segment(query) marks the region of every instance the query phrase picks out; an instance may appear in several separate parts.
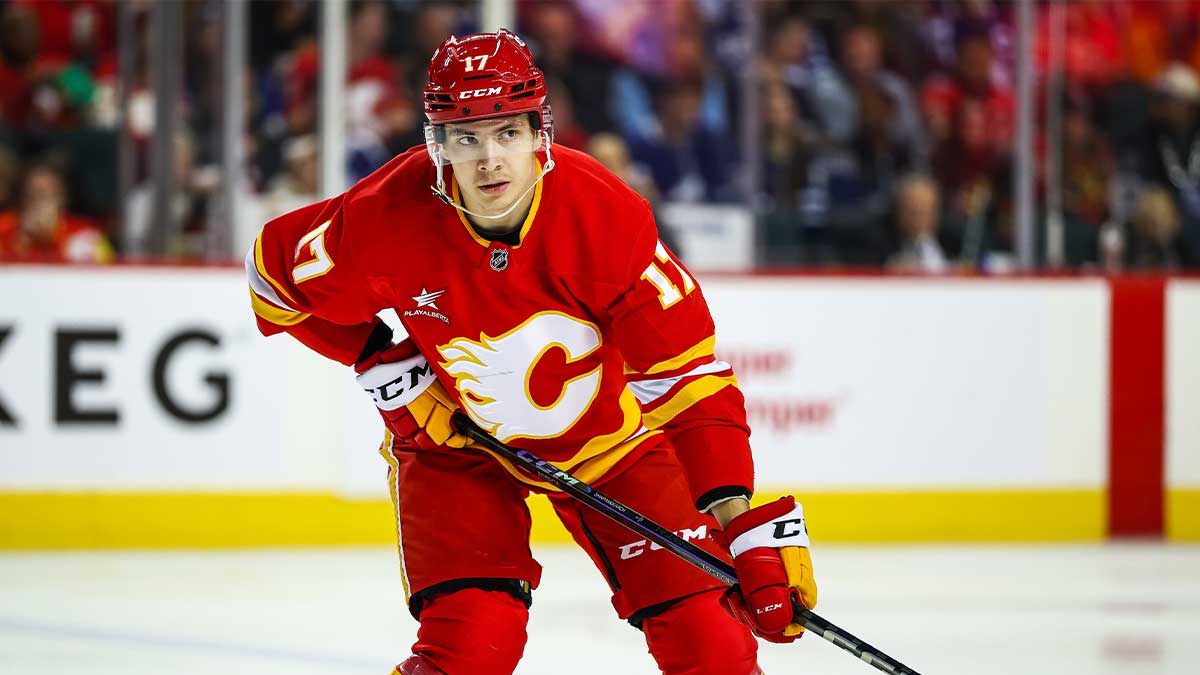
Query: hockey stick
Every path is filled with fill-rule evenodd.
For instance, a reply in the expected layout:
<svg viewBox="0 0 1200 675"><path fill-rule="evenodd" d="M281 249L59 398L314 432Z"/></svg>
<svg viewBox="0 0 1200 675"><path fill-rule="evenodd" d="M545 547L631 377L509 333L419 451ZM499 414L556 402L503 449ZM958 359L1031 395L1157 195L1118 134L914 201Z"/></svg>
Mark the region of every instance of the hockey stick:
<svg viewBox="0 0 1200 675"><path fill-rule="evenodd" d="M511 447L499 441L478 426L462 411L453 414L453 422L457 431L571 496L580 502L653 542L720 581L731 586L737 583L735 570L731 565L677 535L629 507L611 498L527 451ZM797 603L792 606L805 628L880 670L893 675L919 675L919 673Z"/></svg>

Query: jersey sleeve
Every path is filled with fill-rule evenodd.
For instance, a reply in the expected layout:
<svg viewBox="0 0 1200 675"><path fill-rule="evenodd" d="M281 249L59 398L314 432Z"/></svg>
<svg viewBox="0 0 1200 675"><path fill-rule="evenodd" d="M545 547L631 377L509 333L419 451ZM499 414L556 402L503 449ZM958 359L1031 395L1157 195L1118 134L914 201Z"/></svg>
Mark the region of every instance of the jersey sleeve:
<svg viewBox="0 0 1200 675"><path fill-rule="evenodd" d="M648 206L641 216L645 224L636 231L621 286L607 309L610 336L615 340L626 362L626 380L642 406L645 426L665 431L685 469L696 507L704 512L724 499L752 494L753 470L744 400L730 365L715 358L715 327L701 289L682 263L659 240Z"/></svg>
<svg viewBox="0 0 1200 675"><path fill-rule="evenodd" d="M372 295L347 229L343 195L289 213L267 223L260 232L246 258L245 266L250 288L250 301L260 332L268 336L285 332L323 356L351 366L370 350L369 345L390 340L390 331L376 315L382 306Z"/></svg>

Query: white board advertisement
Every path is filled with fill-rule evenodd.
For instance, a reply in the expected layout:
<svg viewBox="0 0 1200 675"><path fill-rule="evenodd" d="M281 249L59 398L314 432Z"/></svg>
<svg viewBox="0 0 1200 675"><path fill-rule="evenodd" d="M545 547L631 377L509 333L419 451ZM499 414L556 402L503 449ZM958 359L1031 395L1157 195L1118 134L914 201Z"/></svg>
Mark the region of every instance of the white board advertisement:
<svg viewBox="0 0 1200 675"><path fill-rule="evenodd" d="M759 480L762 485L840 487L1098 486L1106 480L1108 294L1102 281L1063 282L865 279L714 279L703 284L718 328L718 355L732 361L746 395Z"/></svg>
<svg viewBox="0 0 1200 675"><path fill-rule="evenodd" d="M718 327L718 355L733 362L747 397L760 486L878 489L891 487L1100 486L1105 480L1108 297L1103 281L999 281L718 277L701 279ZM242 273L233 269L118 268L98 270L19 265L0 270L0 490L317 491L376 497L384 494L383 464L376 454L382 425L348 370L310 353L286 336L264 339L254 326Z"/></svg>

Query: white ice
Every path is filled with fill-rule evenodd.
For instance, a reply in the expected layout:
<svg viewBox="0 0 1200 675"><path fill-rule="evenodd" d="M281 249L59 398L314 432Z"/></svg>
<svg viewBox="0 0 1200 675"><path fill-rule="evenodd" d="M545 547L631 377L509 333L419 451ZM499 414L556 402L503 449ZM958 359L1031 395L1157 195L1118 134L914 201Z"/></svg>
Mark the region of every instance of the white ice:
<svg viewBox="0 0 1200 675"><path fill-rule="evenodd" d="M45 553L0 554L0 673L7 675L87 675L339 674L386 675L407 653L417 627L404 610L394 548L374 548L258 551ZM1151 544L1089 546L819 547L813 554L822 596L818 612L926 675L1194 675L1200 672L1200 547ZM602 675L657 672L638 632L614 617L606 587L584 555L574 549L554 547L535 551L546 570L542 586L535 594L528 645L518 673ZM811 635L793 645L762 645L759 657L767 675L867 675L878 671Z"/></svg>

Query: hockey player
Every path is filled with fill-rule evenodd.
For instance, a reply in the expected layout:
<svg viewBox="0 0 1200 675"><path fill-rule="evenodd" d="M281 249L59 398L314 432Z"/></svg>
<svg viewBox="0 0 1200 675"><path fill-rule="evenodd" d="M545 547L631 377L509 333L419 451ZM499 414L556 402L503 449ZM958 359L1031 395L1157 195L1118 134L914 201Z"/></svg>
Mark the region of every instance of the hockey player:
<svg viewBox="0 0 1200 675"><path fill-rule="evenodd" d="M503 30L447 40L434 54L424 95L427 147L411 149L338 196L267 222L246 260L253 308L263 334L287 332L315 351L356 369L359 383L374 399L388 427L382 447L396 516L400 567L408 608L420 625L412 656L395 668L402 675L506 675L513 672L525 645L528 608L542 570L529 551L530 516L523 500L530 492L547 493L557 515L609 583L616 614L640 629L661 671L668 674L757 674L755 635L782 643L801 636L789 598L814 606L817 597L801 508L791 497L750 509L753 475L743 400L729 365L714 358L714 326L697 281L659 241L648 204L594 159L554 144L544 78L521 39ZM741 583L733 590L625 530L455 433L449 415L460 408L499 440L533 452L717 555L731 557ZM409 336L398 343L376 313L394 307Z"/></svg>

